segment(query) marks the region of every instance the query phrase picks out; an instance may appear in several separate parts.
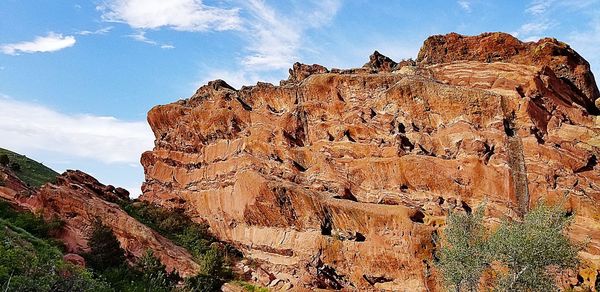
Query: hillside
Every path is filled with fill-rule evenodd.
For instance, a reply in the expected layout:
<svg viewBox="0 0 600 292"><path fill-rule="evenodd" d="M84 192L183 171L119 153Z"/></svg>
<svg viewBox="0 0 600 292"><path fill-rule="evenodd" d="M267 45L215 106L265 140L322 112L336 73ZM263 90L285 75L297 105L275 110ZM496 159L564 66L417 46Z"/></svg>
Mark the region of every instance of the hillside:
<svg viewBox="0 0 600 292"><path fill-rule="evenodd" d="M43 184L56 181L56 178L59 174L53 170L43 164L29 158L23 155L16 153L6 149L0 148L0 156L5 155L9 158L10 163L17 163L20 169L13 172L23 181L30 186L38 188L42 186Z"/></svg>

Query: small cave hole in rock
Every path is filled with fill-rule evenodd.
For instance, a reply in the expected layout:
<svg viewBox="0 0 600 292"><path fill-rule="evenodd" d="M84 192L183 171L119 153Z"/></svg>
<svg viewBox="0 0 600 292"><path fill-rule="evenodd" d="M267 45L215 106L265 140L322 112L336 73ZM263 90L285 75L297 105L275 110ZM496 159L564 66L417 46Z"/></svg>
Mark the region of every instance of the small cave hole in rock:
<svg viewBox="0 0 600 292"><path fill-rule="evenodd" d="M236 98L241 105L242 105L243 109L247 111L251 111L253 110L251 106L249 105L238 96Z"/></svg>
<svg viewBox="0 0 600 292"><path fill-rule="evenodd" d="M399 137L400 141L400 145L402 149L408 152L411 152L414 148L414 144L410 142L410 140L404 135L400 135Z"/></svg>
<svg viewBox="0 0 600 292"><path fill-rule="evenodd" d="M406 133L406 129L403 123L399 123L398 126L398 132L402 134Z"/></svg>
<svg viewBox="0 0 600 292"><path fill-rule="evenodd" d="M370 118L373 119L377 114L371 107L370 112Z"/></svg>
<svg viewBox="0 0 600 292"><path fill-rule="evenodd" d="M503 119L503 124L504 130L507 136L509 137L513 137L515 133L511 126L510 121L506 118Z"/></svg>
<svg viewBox="0 0 600 292"><path fill-rule="evenodd" d="M334 136L332 135L328 132L327 131L328 141L329 141L331 142L335 140Z"/></svg>
<svg viewBox="0 0 600 292"><path fill-rule="evenodd" d="M374 285L377 283L384 283L393 281L392 279L382 276L377 276L363 275L363 277L370 285Z"/></svg>
<svg viewBox="0 0 600 292"><path fill-rule="evenodd" d="M495 153L495 145L490 145L486 143L484 145L484 149L483 156L484 164L487 165L490 159Z"/></svg>
<svg viewBox="0 0 600 292"><path fill-rule="evenodd" d="M544 134L536 127L531 127L530 130L530 134L533 134L536 139L536 140L538 143L539 144L543 144L545 143L544 136L543 138Z"/></svg>
<svg viewBox="0 0 600 292"><path fill-rule="evenodd" d="M347 130L344 132L344 136L347 137L348 140L352 142L356 142L356 141L351 135L349 131L350 130Z"/></svg>
<svg viewBox="0 0 600 292"><path fill-rule="evenodd" d="M424 223L425 214L420 210L416 210L410 217L410 220L416 223Z"/></svg>
<svg viewBox="0 0 600 292"><path fill-rule="evenodd" d="M408 186L406 184L402 184L401 186L400 184L400 189L402 192L406 192L408 190Z"/></svg>
<svg viewBox="0 0 600 292"><path fill-rule="evenodd" d="M462 208L464 209L467 214L471 214L472 213L472 209L466 202L462 201L461 202Z"/></svg>
<svg viewBox="0 0 600 292"><path fill-rule="evenodd" d="M292 161L294 167L301 172L305 172L307 169L306 167L295 161Z"/></svg>
<svg viewBox="0 0 600 292"><path fill-rule="evenodd" d="M571 209L569 209L569 211L568 209L566 213L565 211L565 217L572 217L574 215L574 211Z"/></svg>
<svg viewBox="0 0 600 292"><path fill-rule="evenodd" d="M594 168L597 164L598 163L597 158L595 155L591 155L586 165L574 171L574 173L579 173L593 170Z"/></svg>
<svg viewBox="0 0 600 292"><path fill-rule="evenodd" d="M270 158L275 161L281 163L284 161L278 156L280 155L275 154L271 154Z"/></svg>
<svg viewBox="0 0 600 292"><path fill-rule="evenodd" d="M358 242L364 242L366 239L366 237L362 234L360 232L356 232L355 235L355 241Z"/></svg>
<svg viewBox="0 0 600 292"><path fill-rule="evenodd" d="M420 129L413 121L411 124L413 131L418 132L420 131Z"/></svg>
<svg viewBox="0 0 600 292"><path fill-rule="evenodd" d="M337 97L339 101L344 102L345 102L345 100L342 96L340 92L338 91L337 93Z"/></svg>
<svg viewBox="0 0 600 292"><path fill-rule="evenodd" d="M321 231L321 235L331 236L332 232L332 219L330 213L326 210L325 210L323 218L321 222L321 227L320 225Z"/></svg>
<svg viewBox="0 0 600 292"><path fill-rule="evenodd" d="M437 199L437 203L440 205L443 205L445 201L446 200L442 197L440 195Z"/></svg>

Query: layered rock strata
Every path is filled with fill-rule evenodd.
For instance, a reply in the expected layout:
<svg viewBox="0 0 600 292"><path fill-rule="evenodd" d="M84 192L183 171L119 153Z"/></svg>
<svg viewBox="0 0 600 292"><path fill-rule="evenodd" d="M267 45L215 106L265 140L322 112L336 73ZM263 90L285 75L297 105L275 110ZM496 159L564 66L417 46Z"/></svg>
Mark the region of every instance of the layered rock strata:
<svg viewBox="0 0 600 292"><path fill-rule="evenodd" d="M581 255L585 262L579 285L595 283L600 264L600 169L596 162L600 154L600 120L595 102L599 95L588 63L568 46L550 38L525 44L507 34L498 33L469 37L454 34L430 37L425 43L416 61L396 62L376 52L362 69L331 70L319 65L294 64L289 77L278 86L262 83L237 90L218 79L200 88L191 98L152 108L147 117L156 138L154 150L141 155L146 175L142 199L169 207L184 209L193 219L206 220L217 237L233 244L277 278L291 281L296 287L340 289L415 291L436 291L441 287L433 263L435 240L449 210L469 211L486 201L486 220L492 224L506 217L519 218L538 202L562 203L575 220L569 236L578 241L590 240Z"/></svg>

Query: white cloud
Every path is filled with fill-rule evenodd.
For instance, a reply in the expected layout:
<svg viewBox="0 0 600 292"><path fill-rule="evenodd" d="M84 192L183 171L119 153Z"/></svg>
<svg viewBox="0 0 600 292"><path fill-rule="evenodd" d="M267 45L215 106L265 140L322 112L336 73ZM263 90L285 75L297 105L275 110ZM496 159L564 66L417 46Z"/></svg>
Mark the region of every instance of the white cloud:
<svg viewBox="0 0 600 292"><path fill-rule="evenodd" d="M76 33L79 35L84 35L82 36L91 35L103 35L109 33L113 28L112 26L108 26L108 27L101 28L94 31L86 30L80 31Z"/></svg>
<svg viewBox="0 0 600 292"><path fill-rule="evenodd" d="M458 3L458 5L465 11L469 13L472 12L471 4L470 1L464 0L460 0L456 2Z"/></svg>
<svg viewBox="0 0 600 292"><path fill-rule="evenodd" d="M539 15L543 14L552 6L555 1L556 0L535 0L533 1L532 1L528 7L527 6L526 12L533 15Z"/></svg>
<svg viewBox="0 0 600 292"><path fill-rule="evenodd" d="M531 40L533 38L538 38L539 40L539 35L544 33L550 28L555 25L550 21L543 19L541 19L536 22L532 22L526 23L520 26L518 30L512 33L515 37L519 37L523 38L527 40Z"/></svg>
<svg viewBox="0 0 600 292"><path fill-rule="evenodd" d="M27 53L50 52L58 51L72 46L77 42L74 36L63 36L62 34L58 34L51 32L46 36L40 36L36 37L33 41L28 41L16 43L8 44L4 44L0 46L0 51L5 54L12 55L18 55L21 53Z"/></svg>
<svg viewBox="0 0 600 292"><path fill-rule="evenodd" d="M0 96L0 147L27 153L31 151L51 151L61 156L76 158L84 158L104 163L114 163L137 164L143 151L152 149L154 137L146 121L132 122L121 121L113 117L108 117L89 115L69 115L61 113L34 103L23 102Z"/></svg>
<svg viewBox="0 0 600 292"><path fill-rule="evenodd" d="M238 9L225 9L204 5L201 0L107 0L96 8L102 12L102 19L109 22L119 22L126 23L130 26L136 29L155 29L166 27L181 31L205 31L214 30L219 31L236 29L240 28L241 21L239 17Z"/></svg>
<svg viewBox="0 0 600 292"><path fill-rule="evenodd" d="M162 49L172 49L176 48L171 44L159 43L156 41L148 38L145 31L139 31L134 34L129 35L127 36L137 41L141 42L155 46L158 46Z"/></svg>
<svg viewBox="0 0 600 292"><path fill-rule="evenodd" d="M340 6L340 0L312 1L306 1L310 7L309 11L298 10L294 15L281 15L271 7L264 0L249 0L246 7L251 17L247 22L249 40L248 55L244 57L242 63L247 69L264 71L269 70L288 69L297 58L303 43L303 39L307 29L319 27L330 22L337 12Z"/></svg>

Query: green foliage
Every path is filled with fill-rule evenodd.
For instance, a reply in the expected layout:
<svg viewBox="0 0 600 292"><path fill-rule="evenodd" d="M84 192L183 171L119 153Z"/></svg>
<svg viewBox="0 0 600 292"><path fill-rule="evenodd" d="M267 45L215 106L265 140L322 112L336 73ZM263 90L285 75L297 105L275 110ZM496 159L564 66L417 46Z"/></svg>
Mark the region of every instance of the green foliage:
<svg viewBox="0 0 600 292"><path fill-rule="evenodd" d="M4 166L8 166L10 162L10 160L7 154L1 154L0 157L0 165Z"/></svg>
<svg viewBox="0 0 600 292"><path fill-rule="evenodd" d="M210 245L217 240L209 233L207 225L194 222L182 212L177 210L169 210L156 205L143 202L136 202L123 207L130 215L158 232L175 243L185 248L193 255L196 260L201 260L202 256L210 249Z"/></svg>
<svg viewBox="0 0 600 292"><path fill-rule="evenodd" d="M152 251L148 250L138 261L135 266L136 270L141 273L141 277L146 286L153 291L169 291L176 285L180 278L175 272L171 274L167 273L165 265L161 263L159 259L154 256Z"/></svg>
<svg viewBox="0 0 600 292"><path fill-rule="evenodd" d="M90 252L85 255L86 261L91 268L97 271L101 272L107 269L121 266L125 264L125 253L116 237L110 228L105 225L98 219L93 224L92 229L88 243L90 250Z"/></svg>
<svg viewBox="0 0 600 292"><path fill-rule="evenodd" d="M552 207L540 205L525 216L523 222L513 221L504 221L495 233L490 237L490 248L494 251L497 260L507 267L509 272L501 277L498 288L502 291L545 291L556 290L554 280L547 272L547 267L554 266L560 268L574 268L577 264L577 248L571 244L570 240L563 232L569 225L571 221L559 207Z"/></svg>
<svg viewBox="0 0 600 292"><path fill-rule="evenodd" d="M20 169L15 174L23 181L29 185L35 187L39 187L46 183L51 182L55 182L58 173L40 163L26 157L2 148L0 148L0 161L6 156L12 166L12 162L13 163L17 164ZM9 164L8 162L7 164L2 164L7 167Z"/></svg>
<svg viewBox="0 0 600 292"><path fill-rule="evenodd" d="M252 292L269 292L270 290L268 288L262 287L243 281L233 281L232 283L243 288L245 291Z"/></svg>
<svg viewBox="0 0 600 292"><path fill-rule="evenodd" d="M0 217L15 226L23 229L37 237L56 243L51 237L51 235L59 230L65 223L56 218L46 222L41 215L35 215L28 211L17 212L9 203L0 200Z"/></svg>
<svg viewBox="0 0 600 292"><path fill-rule="evenodd" d="M61 252L55 247L43 240L35 237L24 230L13 225L8 220L0 219L0 264L0 286L3 291L109 291L107 284L92 277L91 273L82 268L70 264L63 261Z"/></svg>
<svg viewBox="0 0 600 292"><path fill-rule="evenodd" d="M11 162L10 165L11 170L16 171L14 172L19 172L21 171L21 167L19 163L15 162Z"/></svg>
<svg viewBox="0 0 600 292"><path fill-rule="evenodd" d="M486 230L483 224L483 207L479 207L474 214L455 213L451 213L448 218L448 224L444 232L444 243L438 254L439 260L437 264L442 273L447 284L452 287L455 291L459 291L464 287L472 291L476 289L481 276L491 261L491 256L487 249L486 240Z"/></svg>
<svg viewBox="0 0 600 292"><path fill-rule="evenodd" d="M559 206L551 207L541 204L526 214L522 221L504 220L498 228L489 234L485 232L481 208L474 215L451 214L448 219L448 225L444 233L446 241L442 246L438 254L439 259L438 266L445 279L456 292L465 287L475 292L481 276L487 270L491 270L494 266L494 271L498 278L494 288L499 291L552 291L557 290L554 278L548 274L548 268L553 267L560 269L571 268L577 266L577 247L573 245L564 233L571 221L564 213Z"/></svg>

